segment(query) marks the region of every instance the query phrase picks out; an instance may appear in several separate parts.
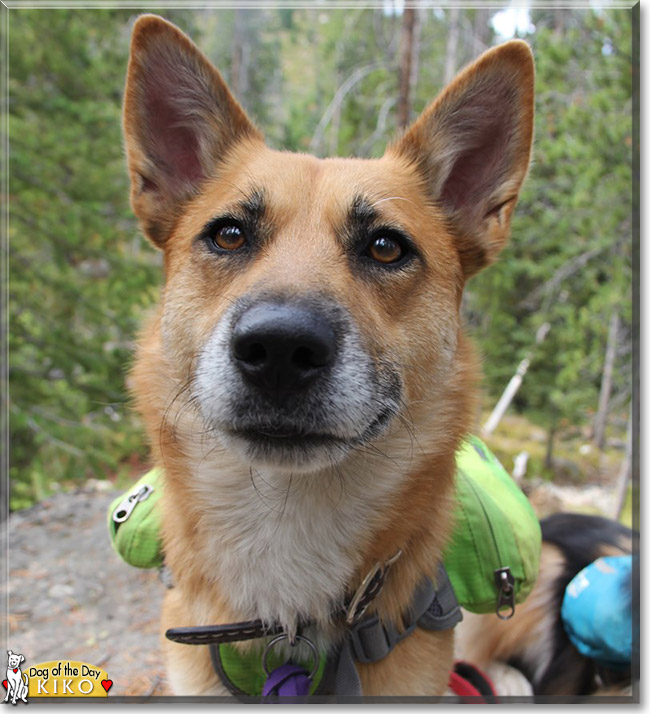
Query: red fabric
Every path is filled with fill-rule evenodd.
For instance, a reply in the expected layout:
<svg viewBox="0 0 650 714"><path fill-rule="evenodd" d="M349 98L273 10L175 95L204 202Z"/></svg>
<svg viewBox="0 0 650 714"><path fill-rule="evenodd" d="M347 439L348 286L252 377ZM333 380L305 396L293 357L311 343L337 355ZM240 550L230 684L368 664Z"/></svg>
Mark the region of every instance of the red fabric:
<svg viewBox="0 0 650 714"><path fill-rule="evenodd" d="M462 661L457 661L454 665L454 669L450 674L448 686L457 696L467 698L469 702L476 703L488 703L484 696L489 695L491 701L496 701L496 693L493 685L490 679L483 672L473 665ZM472 677L483 688L490 691L480 691L470 679L460 674L458 670Z"/></svg>
<svg viewBox="0 0 650 714"><path fill-rule="evenodd" d="M480 697L482 699L481 693L468 681L455 672L450 673L449 685L450 689L457 695L462 696Z"/></svg>

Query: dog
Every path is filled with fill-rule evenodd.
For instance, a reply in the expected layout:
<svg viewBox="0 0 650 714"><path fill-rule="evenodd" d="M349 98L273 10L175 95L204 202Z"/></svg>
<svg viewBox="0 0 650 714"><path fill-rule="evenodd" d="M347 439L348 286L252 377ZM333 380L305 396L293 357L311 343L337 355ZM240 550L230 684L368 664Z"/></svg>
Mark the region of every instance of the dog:
<svg viewBox="0 0 650 714"><path fill-rule="evenodd" d="M619 523L603 517L576 513L556 513L541 521L543 539L539 574L535 587L525 602L518 606L512 619L505 622L494 616L480 616L467 613L457 629L459 656L477 665L491 678L497 693L504 696L582 696L591 695L628 696L632 694L632 673L630 668L615 670L581 654L571 642L563 624L561 609L566 588L576 575L600 557L630 554L638 542L638 535ZM610 605L614 609L630 609L632 605L631 589Z"/></svg>
<svg viewBox="0 0 650 714"><path fill-rule="evenodd" d="M4 702L7 702L11 697L11 703L15 705L18 699L20 699L27 704L28 688L28 682L26 674L23 679L23 675L20 665L25 659L22 654L15 654L10 650L8 650L8 663L6 672L7 686L7 691Z"/></svg>
<svg viewBox="0 0 650 714"><path fill-rule="evenodd" d="M163 602L162 629L260 621L285 633L277 651L290 652L300 633L318 651L331 651L345 637L346 625L336 613L348 594L357 592L373 573L387 573L382 590L366 611L399 629L422 577L434 579L450 531L456 451L474 416L478 364L459 315L464 282L495 259L508 238L512 214L529 165L533 130L534 62L526 42L511 41L488 51L460 74L378 160L322 158L271 150L210 62L184 33L160 17L144 14L134 24L124 100L123 125L133 208L144 234L164 253L165 286L161 302L142 332L132 372L134 404L144 420L156 463L165 469L162 516L165 557L174 581ZM427 631L419 627L379 661L355 665L363 695L437 695L445 693L453 656L453 630ZM228 695L215 670L208 647L163 640L169 682L176 695ZM235 645L236 649L262 652L266 639Z"/></svg>

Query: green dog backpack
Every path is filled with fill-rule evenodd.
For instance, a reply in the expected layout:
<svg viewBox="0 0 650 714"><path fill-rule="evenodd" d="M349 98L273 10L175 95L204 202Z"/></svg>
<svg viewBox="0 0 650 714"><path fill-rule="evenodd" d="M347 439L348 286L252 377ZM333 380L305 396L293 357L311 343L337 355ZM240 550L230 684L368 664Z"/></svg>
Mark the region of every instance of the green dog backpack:
<svg viewBox="0 0 650 714"><path fill-rule="evenodd" d="M457 598L465 609L478 613L495 611L504 619L514 612L515 603L522 603L533 588L537 577L541 547L541 530L538 519L528 499L485 444L475 436L469 436L457 454L455 526L444 556L444 563Z"/></svg>
<svg viewBox="0 0 650 714"><path fill-rule="evenodd" d="M155 468L143 475L127 493L115 499L109 507L108 518L108 527L114 549L126 563L139 568L149 568L160 567L164 561L160 532L161 527L159 502L163 485L163 473L161 469Z"/></svg>
<svg viewBox="0 0 650 714"><path fill-rule="evenodd" d="M538 520L527 498L484 443L472 435L463 444L457 455L455 528L444 556L444 564L459 603L468 610L479 613L495 611L502 617L511 616L516 603L522 602L533 588L537 575L541 545L541 531ZM126 494L115 499L108 510L109 530L114 548L128 564L142 568L160 567L163 561L158 504L164 481L162 469L156 468L145 474Z"/></svg>

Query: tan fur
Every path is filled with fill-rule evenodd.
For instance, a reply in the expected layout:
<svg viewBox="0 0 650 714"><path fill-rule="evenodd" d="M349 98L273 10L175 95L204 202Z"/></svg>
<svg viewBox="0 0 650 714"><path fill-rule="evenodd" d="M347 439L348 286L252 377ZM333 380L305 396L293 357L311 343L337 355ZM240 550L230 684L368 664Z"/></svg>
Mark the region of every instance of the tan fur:
<svg viewBox="0 0 650 714"><path fill-rule="evenodd" d="M146 234L164 251L166 286L161 304L143 332L133 373L136 406L146 422L155 461L165 468L163 533L166 557L177 586L166 595L162 628L241 621L245 613L234 611L200 555L209 539L225 543L229 533L205 530L204 519L211 506L193 482L203 423L186 392L199 352L229 306L240 297L264 290L289 295L323 291L350 313L373 360L389 359L400 366L406 410L374 444L377 454L353 454L339 467L345 478L359 479L375 470L388 480L393 473L404 481L392 499L372 514L372 528L348 547L358 567L348 587L354 589L374 563L388 559L400 548L404 551L371 609L384 619L399 622L422 575L434 575L451 527L454 454L472 418L478 369L471 347L462 334L459 311L465 279L494 258L508 236L511 214L528 164L532 134L532 57L525 43L513 42L490 51L468 69L379 160L321 159L270 150L228 91L217 72L181 32L158 17L144 16L135 25L125 98L124 127L132 186L131 202ZM466 147L455 134L447 114L505 79L512 90L494 118L495 127L508 121L513 139L499 155L489 154L497 175L487 192L480 185L468 216L459 215L457 194L438 195ZM381 282L356 277L335 235L357 195L367 197L386 223L400 225L415 240L424 260L416 271L386 275ZM416 631L379 663L358 666L365 695L439 695L445 691L452 659L453 633ZM231 209L248 191L262 186L274 237L245 269L234 271L196 248L195 238L209 219ZM176 693L223 694L206 649L164 642L168 669ZM149 75L161 60L181 85L192 72L199 75L194 87L171 88L171 111L182 118L182 130L163 128L173 140L164 146L155 135L158 120L146 107L161 100ZM336 510L336 495L322 494L326 506ZM178 159L182 177L169 171L168 161ZM222 469L236 463L225 453Z"/></svg>

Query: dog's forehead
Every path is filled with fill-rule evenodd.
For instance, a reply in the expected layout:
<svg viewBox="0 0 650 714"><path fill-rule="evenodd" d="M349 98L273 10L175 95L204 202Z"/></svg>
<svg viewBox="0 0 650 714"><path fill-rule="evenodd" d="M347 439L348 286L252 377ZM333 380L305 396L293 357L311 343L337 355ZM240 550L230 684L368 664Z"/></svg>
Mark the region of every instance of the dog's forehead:
<svg viewBox="0 0 650 714"><path fill-rule="evenodd" d="M403 217L411 213L417 218L427 200L420 179L408 165L389 155L378 159L317 158L310 155L276 151L259 144L241 147L230 155L216 177L206 188L196 207L203 217L253 196L262 203L265 209L284 222L306 219L337 226L346 221L354 207L372 208L377 215L388 217L398 214Z"/></svg>

